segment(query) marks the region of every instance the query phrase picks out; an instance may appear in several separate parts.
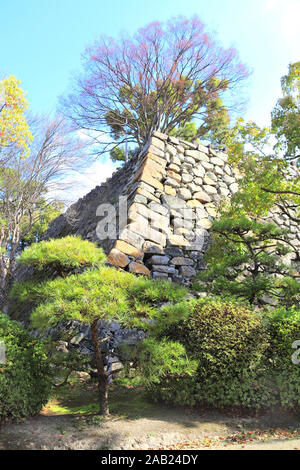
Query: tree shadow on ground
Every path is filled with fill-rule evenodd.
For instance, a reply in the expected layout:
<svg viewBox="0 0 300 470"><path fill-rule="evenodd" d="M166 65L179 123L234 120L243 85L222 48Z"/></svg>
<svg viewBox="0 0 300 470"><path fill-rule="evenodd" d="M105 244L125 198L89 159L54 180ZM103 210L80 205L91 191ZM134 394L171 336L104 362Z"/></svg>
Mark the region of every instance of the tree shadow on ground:
<svg viewBox="0 0 300 470"><path fill-rule="evenodd" d="M169 406L165 404L152 402L140 387L123 387L113 386L110 391L110 404L111 416L107 419L103 419L98 413L99 408L98 403L97 386L94 381L78 381L58 389L39 415L19 424L4 425L0 430L0 449L65 449L90 449L94 450L124 448L128 445L134 443L136 447L146 441L151 444L156 438L160 443L162 436L166 440L171 436L173 440L202 438L207 435L216 436L224 436L234 432L258 429L262 431L282 427L294 428L299 427L299 413L288 413L277 410L256 416L243 413L237 413L207 409L192 409L181 407Z"/></svg>

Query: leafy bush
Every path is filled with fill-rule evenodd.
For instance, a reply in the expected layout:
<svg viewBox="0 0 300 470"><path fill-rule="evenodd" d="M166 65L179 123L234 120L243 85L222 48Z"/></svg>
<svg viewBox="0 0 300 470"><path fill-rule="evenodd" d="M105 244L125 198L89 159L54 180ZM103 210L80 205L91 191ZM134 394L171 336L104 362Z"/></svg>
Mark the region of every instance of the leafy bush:
<svg viewBox="0 0 300 470"><path fill-rule="evenodd" d="M223 301L217 298L201 299L190 302L190 313L188 319L177 325L175 324L165 331L170 337L179 341L185 346L190 358L198 362L197 374L190 378L171 380L161 384L161 391L157 387L155 391L156 396L180 404L194 405L195 403L217 407L238 407L255 408L269 404L271 398L265 383L257 381L262 360L268 345L268 337L263 325L263 321L260 315L250 308L239 303L228 300Z"/></svg>
<svg viewBox="0 0 300 470"><path fill-rule="evenodd" d="M300 364L295 364L292 360L292 354L297 351L293 347L293 343L300 340L300 310L292 307L286 309L283 307L269 313L267 317L267 327L269 331L270 340L270 344L268 352L268 359L271 365L271 369L274 389L276 389L280 405L285 408L294 408L300 406Z"/></svg>
<svg viewBox="0 0 300 470"><path fill-rule="evenodd" d="M223 408L241 407L247 409L264 409L276 406L292 409L300 406L300 365L292 363L293 342L300 339L300 311L293 308L286 310L282 308L272 312L259 313L247 305L216 297L208 299L194 300L181 303L182 321L178 324L167 321L163 330L161 321L161 335L180 342L185 346L189 359L198 361L197 375L164 379L157 385L149 386L153 397L178 404L193 405L197 404ZM169 306L164 309L172 311L175 306Z"/></svg>
<svg viewBox="0 0 300 470"><path fill-rule="evenodd" d="M56 271L59 275L63 276L67 274L72 270L76 268L98 266L104 263L106 258L101 248L98 248L96 244L83 240L79 237L75 236L69 236L59 239L54 239L47 241L43 241L32 245L25 250L23 252L18 259L18 263L22 265L31 266L41 271L46 268L50 268Z"/></svg>
<svg viewBox="0 0 300 470"><path fill-rule="evenodd" d="M7 421L11 419L20 420L39 413L42 407L48 401L50 388L49 381L49 365L43 344L30 336L17 322L10 320L7 316L0 314L0 341L4 341L6 352L6 363L0 366L0 422Z"/></svg>

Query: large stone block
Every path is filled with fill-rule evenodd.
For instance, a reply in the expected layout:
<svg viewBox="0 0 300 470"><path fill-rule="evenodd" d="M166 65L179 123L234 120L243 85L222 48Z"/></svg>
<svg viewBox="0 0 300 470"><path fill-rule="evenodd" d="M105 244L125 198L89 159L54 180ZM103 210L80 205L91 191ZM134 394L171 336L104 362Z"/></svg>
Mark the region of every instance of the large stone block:
<svg viewBox="0 0 300 470"><path fill-rule="evenodd" d="M143 250L140 250L126 242L121 240L117 240L115 244L115 250L116 248L118 252L119 251L131 256L137 259L143 258L144 255Z"/></svg>
<svg viewBox="0 0 300 470"><path fill-rule="evenodd" d="M193 198L196 199L202 203L207 203L211 202L211 198L209 194L206 194L208 193L204 191L200 191L200 192L193 194Z"/></svg>
<svg viewBox="0 0 300 470"><path fill-rule="evenodd" d="M156 154L152 153L153 152L148 151L145 158L149 159L155 162L161 166L163 168L165 168L167 163L166 159L165 158L163 153L163 157L161 157Z"/></svg>
<svg viewBox="0 0 300 470"><path fill-rule="evenodd" d="M162 197L162 201L165 206L170 208L171 209L178 209L186 207L185 201L181 199L170 195L163 194Z"/></svg>
<svg viewBox="0 0 300 470"><path fill-rule="evenodd" d="M197 161L200 161L209 162L209 158L207 154L197 150L186 150L185 153L187 156L191 156L193 158Z"/></svg>
<svg viewBox="0 0 300 470"><path fill-rule="evenodd" d="M154 136L161 140L166 141L168 140L168 135L157 131L153 131L153 136Z"/></svg>
<svg viewBox="0 0 300 470"><path fill-rule="evenodd" d="M163 185L161 182L154 178L146 172L143 172L140 177L140 181L144 182L153 187L160 190L161 191L163 191Z"/></svg>
<svg viewBox="0 0 300 470"><path fill-rule="evenodd" d="M156 137L152 137L151 140L151 145L153 145L163 151L165 150L165 142L162 140Z"/></svg>
<svg viewBox="0 0 300 470"><path fill-rule="evenodd" d="M166 273L167 274L175 274L175 266L157 265L153 265L152 267L153 271L158 272Z"/></svg>
<svg viewBox="0 0 300 470"><path fill-rule="evenodd" d="M119 235L119 239L124 241L131 245L135 246L138 250L142 249L142 247L144 243L144 238L139 233L141 232L136 233L135 231L131 231L128 225Z"/></svg>
<svg viewBox="0 0 300 470"><path fill-rule="evenodd" d="M118 250L118 249L115 248L111 250L107 258L108 262L118 267L124 268L125 267L128 265L130 260L129 259L127 255Z"/></svg>
<svg viewBox="0 0 300 470"><path fill-rule="evenodd" d="M148 191L143 189L144 188L137 188L136 193L139 195L141 195L147 198L147 199L156 203L160 203L160 200L153 194Z"/></svg>
<svg viewBox="0 0 300 470"><path fill-rule="evenodd" d="M156 254L163 255L165 252L163 247L153 242L146 240L143 246L143 250L145 254Z"/></svg>
<svg viewBox="0 0 300 470"><path fill-rule="evenodd" d="M186 266L191 266L195 263L194 262L192 259L184 257L174 257L171 261L172 264L181 266L185 265Z"/></svg>
<svg viewBox="0 0 300 470"><path fill-rule="evenodd" d="M129 265L129 271L136 274L140 274L148 276L150 275L150 271L144 264L137 262L131 262Z"/></svg>
<svg viewBox="0 0 300 470"><path fill-rule="evenodd" d="M161 227L165 227L169 225L170 220L168 215L163 215L142 204L137 203L133 203L130 208L128 212L128 215L129 219L137 220L135 218L137 214L139 214L143 216L150 224L154 221L160 223Z"/></svg>
<svg viewBox="0 0 300 470"><path fill-rule="evenodd" d="M144 240L147 240L152 241L158 244L158 245L165 246L166 244L166 235L151 227L150 225L140 221L138 222L133 222L128 225L128 228L130 231L142 236Z"/></svg>
<svg viewBox="0 0 300 470"><path fill-rule="evenodd" d="M164 193L167 195L176 196L177 192L175 188L171 186L167 185L165 185L164 188Z"/></svg>
<svg viewBox="0 0 300 470"><path fill-rule="evenodd" d="M194 277L196 274L196 273L195 269L190 266L181 266L180 269L180 273L182 276L190 278L190 277Z"/></svg>
<svg viewBox="0 0 300 470"><path fill-rule="evenodd" d="M153 265L153 264L158 265L167 265L169 262L170 258L167 256L165 256L155 255L151 257L148 262Z"/></svg>

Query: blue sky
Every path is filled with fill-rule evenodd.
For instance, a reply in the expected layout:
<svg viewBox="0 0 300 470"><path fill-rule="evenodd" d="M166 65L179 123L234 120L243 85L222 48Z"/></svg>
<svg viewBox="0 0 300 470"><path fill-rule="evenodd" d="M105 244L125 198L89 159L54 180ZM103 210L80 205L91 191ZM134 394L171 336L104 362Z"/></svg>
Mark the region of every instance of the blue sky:
<svg viewBox="0 0 300 470"><path fill-rule="evenodd" d="M0 37L0 75L14 75L22 80L22 87L26 92L33 112L47 113L55 110L58 97L67 91L71 75L81 71L81 55L85 47L90 44L101 34L116 36L124 30L130 33L154 20L164 21L180 14L189 17L196 13L206 25L208 31L216 36L224 47L235 46L239 52L241 59L253 72L247 84L248 103L244 117L261 125L268 125L270 121L270 113L280 93L280 79L287 71L288 63L300 60L300 30L299 26L300 12L300 0L115 0L111 2L106 0L0 0L0 16L1 20ZM99 183L99 179L109 176L113 165L106 163L98 162L81 177L82 192Z"/></svg>

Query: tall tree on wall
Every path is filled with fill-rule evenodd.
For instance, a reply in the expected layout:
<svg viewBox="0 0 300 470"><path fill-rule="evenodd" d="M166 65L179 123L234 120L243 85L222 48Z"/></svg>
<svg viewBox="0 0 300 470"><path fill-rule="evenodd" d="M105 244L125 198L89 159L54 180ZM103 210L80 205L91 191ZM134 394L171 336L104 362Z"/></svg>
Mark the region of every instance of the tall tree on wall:
<svg viewBox="0 0 300 470"><path fill-rule="evenodd" d="M278 140L277 147L283 150L286 158L295 160L300 158L300 61L289 65L288 70L288 74L281 78L282 97L278 101L272 112L272 128L275 133Z"/></svg>
<svg viewBox="0 0 300 470"><path fill-rule="evenodd" d="M96 152L100 154L106 151L110 151L126 141L142 146L154 130L169 133L182 130L195 118L198 126L195 136L200 135L212 119L212 113L218 113L219 118L224 105L221 99L226 92L232 91L248 74L244 65L239 62L237 52L233 49L225 50L206 33L203 23L196 17L189 20L179 17L166 23L154 22L141 29L132 37L124 36L118 40L104 36L85 52L85 74L76 81L74 92L63 100L64 111L71 119L76 128L85 129L87 133L93 136L95 142L99 144Z"/></svg>
<svg viewBox="0 0 300 470"><path fill-rule="evenodd" d="M299 224L300 220L299 205L300 189L299 155L300 143L300 62L289 65L288 74L281 79L283 97L278 100L271 114L272 128L261 128L253 122L244 123L243 119L238 119L227 135L225 141L229 154L230 162L238 167L244 176L240 184L241 191L234 197L239 199L240 207L246 208L246 214L252 216L266 215L268 211L275 206L295 224Z"/></svg>

